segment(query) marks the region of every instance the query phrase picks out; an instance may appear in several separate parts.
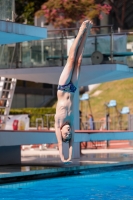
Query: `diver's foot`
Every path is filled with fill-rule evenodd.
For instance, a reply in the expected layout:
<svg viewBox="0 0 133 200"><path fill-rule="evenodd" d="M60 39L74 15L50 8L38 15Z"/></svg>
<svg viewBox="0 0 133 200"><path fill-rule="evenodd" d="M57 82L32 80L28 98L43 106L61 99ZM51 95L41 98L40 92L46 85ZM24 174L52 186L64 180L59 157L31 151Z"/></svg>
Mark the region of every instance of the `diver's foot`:
<svg viewBox="0 0 133 200"><path fill-rule="evenodd" d="M93 25L93 23L90 19L89 21L89 25L88 23L89 29L91 29Z"/></svg>
<svg viewBox="0 0 133 200"><path fill-rule="evenodd" d="M87 21L84 21L81 25L79 32L82 34L86 31L89 25L89 20L85 20Z"/></svg>
<svg viewBox="0 0 133 200"><path fill-rule="evenodd" d="M92 28L93 24L94 23L90 20L87 20L83 22L81 26L79 32L80 30L81 35L82 34L87 30L89 33L91 28Z"/></svg>
<svg viewBox="0 0 133 200"><path fill-rule="evenodd" d="M88 37L90 35L90 31L93 25L93 23L90 19L88 23L87 33Z"/></svg>

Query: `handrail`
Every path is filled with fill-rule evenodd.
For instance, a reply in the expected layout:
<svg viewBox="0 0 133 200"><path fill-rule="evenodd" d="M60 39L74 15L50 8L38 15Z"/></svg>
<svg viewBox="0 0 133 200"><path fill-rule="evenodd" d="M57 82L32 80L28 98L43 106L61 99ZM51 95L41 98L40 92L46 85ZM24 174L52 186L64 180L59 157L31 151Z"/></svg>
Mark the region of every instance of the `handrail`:
<svg viewBox="0 0 133 200"><path fill-rule="evenodd" d="M110 33L106 34L98 34L88 35L88 37L97 37L106 36L110 36ZM129 34L125 32L126 33L113 33L113 35L127 35L125 34L129 35L133 35L133 32L129 32L131 33ZM75 37L74 36L67 36L63 39L70 39ZM51 37L49 38L43 39L46 40L55 40L55 37L52 37L54 38ZM61 37L56 37L57 38L62 39Z"/></svg>
<svg viewBox="0 0 133 200"><path fill-rule="evenodd" d="M69 43L69 39L74 39L76 36L79 28L75 28L66 28L60 29L48 30L48 38L43 40L30 42L26 43L26 49L24 44L19 46L20 50L21 51L18 51L20 55L17 59L17 63L14 57L10 58L11 54L9 54L9 60L3 59L2 55L0 55L0 60L1 68L8 68L6 67L13 68L17 66L15 65L19 63L22 64L18 67L26 67L27 62L28 63L28 67L34 67L38 66L42 67L53 66L62 66L66 63L67 57L67 50ZM113 27L113 25L109 25L105 26L92 26L95 28L110 27L107 29L107 33L104 32L102 33L99 28L98 33L92 33L92 35L88 35L88 38L94 38L92 44L93 42L95 46L93 51L97 51L97 47L96 44L100 37L108 37L109 39L110 50L109 51L109 56L111 59L112 63L114 62L114 58L113 57L115 52L114 51L113 43L114 43L115 36L130 35L128 36L133 35L133 31L131 29L128 33L128 31L114 32ZM90 58L85 60L85 62L90 62L92 53L89 55L84 53L83 58ZM11 44L7 45L9 49L12 54L13 56L14 51L16 51L15 49L11 51L10 49L15 46L13 45L15 44ZM129 58L128 60L128 64L132 67L132 63L129 64ZM0 48L1 52L2 54L2 48ZM75 31L70 31L72 30L77 30ZM124 55L122 56L126 56L128 55ZM64 31L69 31L67 32ZM124 53L126 52L121 52Z"/></svg>
<svg viewBox="0 0 133 200"><path fill-rule="evenodd" d="M108 34L98 34L88 35L88 37L97 37L106 36L110 36L110 33L106 33ZM113 32L113 35L125 35L125 34L129 35L133 35L133 32L125 32L117 33ZM55 37L51 37L49 38L43 39L44 41L47 40L55 40ZM67 37L63 39L66 39L70 39L75 37L73 36L65 36ZM14 46L14 44L8 44L8 46ZM56 37L56 39L59 38L57 39L62 39L61 37ZM52 29L52 31L53 31L53 30ZM1 46L2 46L2 45L1 44Z"/></svg>
<svg viewBox="0 0 133 200"><path fill-rule="evenodd" d="M81 27L76 27L78 28L62 28L60 29L48 30L48 32L63 31L72 30L77 30ZM92 26L92 28L102 28L109 27L113 27L113 25L105 25L103 26Z"/></svg>

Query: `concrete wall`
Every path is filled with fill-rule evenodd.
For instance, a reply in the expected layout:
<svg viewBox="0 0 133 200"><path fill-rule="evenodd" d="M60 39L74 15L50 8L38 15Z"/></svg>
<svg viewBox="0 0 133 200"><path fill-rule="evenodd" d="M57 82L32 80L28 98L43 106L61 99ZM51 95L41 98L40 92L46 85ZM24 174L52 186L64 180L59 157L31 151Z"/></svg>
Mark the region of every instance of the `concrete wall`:
<svg viewBox="0 0 133 200"><path fill-rule="evenodd" d="M17 146L1 146L0 149L0 165L15 164L20 164L21 162L21 156L20 145L15 145Z"/></svg>

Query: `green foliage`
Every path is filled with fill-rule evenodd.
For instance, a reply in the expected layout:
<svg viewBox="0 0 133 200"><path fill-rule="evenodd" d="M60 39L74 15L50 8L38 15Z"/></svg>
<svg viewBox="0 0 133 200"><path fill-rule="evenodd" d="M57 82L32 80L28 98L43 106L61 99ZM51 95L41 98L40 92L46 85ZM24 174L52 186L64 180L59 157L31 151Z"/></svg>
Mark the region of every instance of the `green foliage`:
<svg viewBox="0 0 133 200"><path fill-rule="evenodd" d="M94 0L72 0L74 1L68 0L49 0L48 2L44 3L39 11L37 12L36 13L37 16L44 15L46 19L48 24L50 23L54 25L54 27L70 27L77 23L78 22L80 22L88 18L89 19L93 19L97 17L100 17L101 11L102 11L107 14L109 14L111 7L107 4L102 4L104 5L98 4L96 4Z"/></svg>
<svg viewBox="0 0 133 200"><path fill-rule="evenodd" d="M127 42L132 42L133 40L133 35L128 35L127 40Z"/></svg>
<svg viewBox="0 0 133 200"><path fill-rule="evenodd" d="M132 24L130 20L132 20L132 10L131 12L132 6L132 1L126 0L119 0L111 1L113 0L108 0L108 2L112 8L112 14L113 12L112 17L115 19L112 21L116 20L118 24L118 27L122 28L120 29L125 29L126 27L126 29L130 27L131 29L132 25ZM98 0L96 1L100 1L100 2L104 0Z"/></svg>
<svg viewBox="0 0 133 200"><path fill-rule="evenodd" d="M98 87L90 93L90 102L93 115L95 120L99 120L103 117L104 117L106 112L105 105L103 105L111 100L116 100L117 102L117 108L119 111L123 108L122 107L126 106L130 108L130 112L132 115L133 111L133 78L128 78L130 79L126 79L115 81L104 83L103 83ZM83 113L90 113L90 111L89 107L87 107L88 109L86 112L86 102L81 102L80 105L81 108ZM110 109L111 116L116 115L115 109L111 108ZM98 95L95 95L97 90L102 92ZM127 121L127 115L123 115L123 119L125 118Z"/></svg>
<svg viewBox="0 0 133 200"><path fill-rule="evenodd" d="M36 126L36 119L38 118L42 118L44 123L45 128L46 127L50 126L48 127L55 125L53 124L54 120L54 116L56 109L51 107L45 107L47 108L42 107L44 108L31 108L15 109L11 109L10 111L10 115L28 114L30 118L30 125L32 126ZM47 115L47 114L52 114L48 116ZM40 122L42 121L38 122L38 123L42 123Z"/></svg>
<svg viewBox="0 0 133 200"><path fill-rule="evenodd" d="M39 0L41 1L36 0L32 1L34 0L24 0L26 1L20 0L15 0L15 3L16 11L15 11L17 16L15 21L20 23L27 22L25 23L33 25L34 23L34 15L36 11L40 9L42 4L48 0Z"/></svg>

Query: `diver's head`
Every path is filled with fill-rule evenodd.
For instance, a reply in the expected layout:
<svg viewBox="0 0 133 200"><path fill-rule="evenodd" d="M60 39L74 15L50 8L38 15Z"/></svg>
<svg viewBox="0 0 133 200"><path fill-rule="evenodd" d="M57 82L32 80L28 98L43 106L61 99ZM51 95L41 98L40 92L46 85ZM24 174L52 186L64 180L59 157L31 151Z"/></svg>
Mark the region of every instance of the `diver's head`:
<svg viewBox="0 0 133 200"><path fill-rule="evenodd" d="M62 127L61 129L62 141L65 142L69 142L71 139L72 135L71 128L69 123L65 123Z"/></svg>

